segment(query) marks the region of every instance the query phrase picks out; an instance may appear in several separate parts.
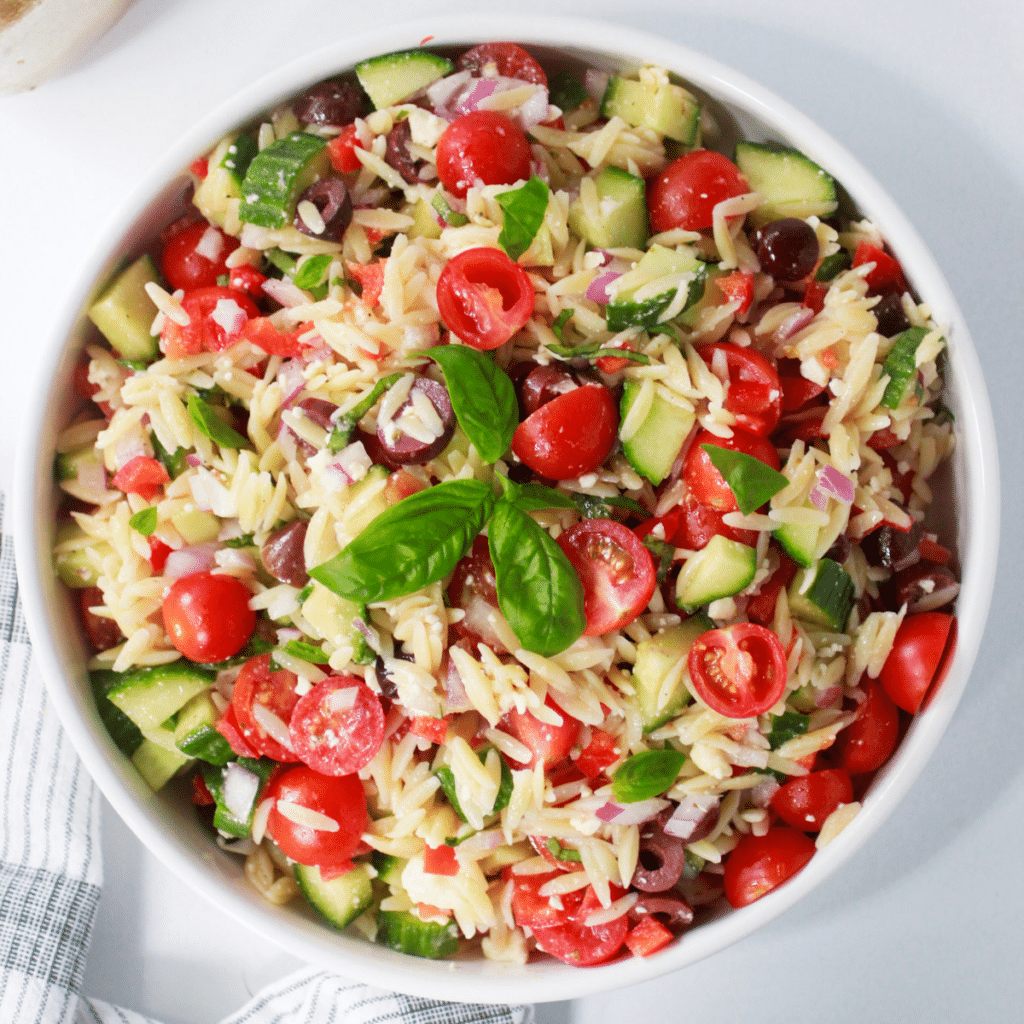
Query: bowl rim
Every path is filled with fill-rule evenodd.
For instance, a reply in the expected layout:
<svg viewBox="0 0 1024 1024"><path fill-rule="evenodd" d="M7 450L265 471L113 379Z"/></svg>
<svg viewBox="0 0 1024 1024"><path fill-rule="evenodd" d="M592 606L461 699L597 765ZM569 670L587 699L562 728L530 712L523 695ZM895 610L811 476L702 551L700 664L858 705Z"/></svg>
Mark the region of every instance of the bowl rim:
<svg viewBox="0 0 1024 1024"><path fill-rule="evenodd" d="M883 823L919 775L955 711L979 646L994 585L999 528L999 475L993 418L979 362L966 326L943 275L911 224L872 176L841 145L780 97L734 70L683 45L605 21L563 17L531 17L528 23L506 15L458 15L416 20L328 43L271 71L233 94L168 148L112 216L71 287L40 359L18 445L13 508L16 557L25 616L50 699L80 757L106 797L143 844L184 882L229 915L299 957L387 989L440 998L480 1002L542 1002L574 998L653 979L719 951L775 918L844 864ZM503 39L628 62L661 64L726 103L740 108L835 174L859 208L883 226L885 237L951 333L950 376L963 391L956 424L966 478L959 524L964 575L958 612L959 642L947 679L930 706L915 719L895 759L879 773L864 807L851 825L788 883L749 906L708 922L650 958L627 958L586 971L547 961L522 967L483 961L435 963L393 953L243 896L224 884L210 858L197 853L160 823L160 807L127 761L97 729L98 717L85 714L67 656L49 624L54 608L54 575L50 559L51 525L35 513L51 486L51 455L38 441L53 425L48 414L55 395L54 371L79 346L68 346L97 280L97 269L123 250L138 216L192 160L238 123L309 84L372 55L424 45L458 45Z"/></svg>

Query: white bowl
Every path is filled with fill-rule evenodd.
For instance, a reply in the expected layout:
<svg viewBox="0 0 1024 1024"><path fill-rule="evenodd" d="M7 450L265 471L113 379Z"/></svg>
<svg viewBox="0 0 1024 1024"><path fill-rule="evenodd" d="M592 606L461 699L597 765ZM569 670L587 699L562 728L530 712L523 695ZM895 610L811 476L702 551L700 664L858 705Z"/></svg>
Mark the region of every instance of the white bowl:
<svg viewBox="0 0 1024 1024"><path fill-rule="evenodd" d="M792 905L850 858L893 811L935 749L965 688L980 641L993 587L998 542L999 490L994 427L977 357L949 287L915 231L878 184L846 151L789 105L741 75L682 46L613 25L575 19L521 19L463 16L421 21L334 43L268 74L215 111L166 153L116 216L71 291L34 387L20 444L15 509L17 556L25 612L52 701L78 752L109 801L146 846L176 874L226 912L299 957L371 983L424 996L486 1002L564 1000L645 981L688 965L742 938ZM480 960L436 962L406 956L329 929L304 908L270 906L245 880L239 859L220 853L189 806L152 792L108 737L92 702L73 603L53 572L50 553L57 495L51 471L55 437L74 409L72 374L85 335L87 302L115 264L134 253L178 212L185 185L182 169L236 124L311 84L374 54L415 47L429 37L431 45L462 45L505 39L559 51L605 69L635 69L642 61L664 65L713 98L732 115L745 138L783 140L806 153L838 179L863 215L875 222L949 338L948 386L957 439L951 482L955 522L949 525L962 569L957 650L944 685L926 710L917 716L897 753L876 778L855 821L793 880L746 908L721 913L655 955L582 970L547 959L523 967Z"/></svg>

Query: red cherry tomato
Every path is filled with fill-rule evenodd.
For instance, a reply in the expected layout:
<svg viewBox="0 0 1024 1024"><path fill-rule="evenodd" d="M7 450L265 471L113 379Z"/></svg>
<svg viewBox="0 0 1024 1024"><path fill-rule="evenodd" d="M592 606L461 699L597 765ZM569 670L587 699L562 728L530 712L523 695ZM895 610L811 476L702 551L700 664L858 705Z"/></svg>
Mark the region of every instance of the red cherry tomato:
<svg viewBox="0 0 1024 1024"><path fill-rule="evenodd" d="M512 450L519 459L538 474L549 479L566 479L578 477L594 470L607 458L615 444L618 426L618 413L611 392L601 385L584 385L556 397L539 408L520 424L513 437Z"/></svg>
<svg viewBox="0 0 1024 1024"><path fill-rule="evenodd" d="M549 696L545 703L562 717L562 725L554 725L541 721L530 712L509 711L501 720L505 730L529 748L533 754L529 762L521 763L508 759L515 768L532 767L542 760L545 770L565 759L576 742L581 728L581 723L556 706Z"/></svg>
<svg viewBox="0 0 1024 1024"><path fill-rule="evenodd" d="M770 805L785 823L798 831L809 832L819 832L828 817L836 808L853 800L853 789L849 774L844 769L826 769L793 779L779 788L772 797Z"/></svg>
<svg viewBox="0 0 1024 1024"><path fill-rule="evenodd" d="M557 541L583 582L586 623L585 635L596 636L621 628L631 622L646 609L656 587L656 574L650 552L630 529L616 521L605 519L584 519L560 535Z"/></svg>
<svg viewBox="0 0 1024 1024"><path fill-rule="evenodd" d="M727 717L741 719L763 714L775 705L783 695L787 678L787 666L785 652L777 636L767 628L753 623L741 623L720 629L711 630L699 636L692 646L688 656L688 669L696 692L709 707Z"/></svg>
<svg viewBox="0 0 1024 1024"><path fill-rule="evenodd" d="M208 572L199 572L177 579L163 600L162 611L164 625L173 645L190 660L203 663L222 661L236 654L245 646L255 627L256 615L249 607L250 591L237 579L227 575Z"/></svg>
<svg viewBox="0 0 1024 1024"><path fill-rule="evenodd" d="M381 746L384 736L384 713L380 701L363 681L353 676L332 676L320 682L298 701L292 714L289 730L293 749L298 758L317 771L327 775L342 776L357 771L368 763Z"/></svg>
<svg viewBox="0 0 1024 1024"><path fill-rule="evenodd" d="M220 351L228 347L239 339L247 322L251 319L259 316L259 310L247 294L239 289L215 286L199 288L187 293L180 303L189 317L189 323L183 326L166 317L160 336L160 348L168 358L176 359L206 351Z"/></svg>
<svg viewBox="0 0 1024 1024"><path fill-rule="evenodd" d="M364 791L358 777L352 774L339 777L324 776L304 765L282 772L268 787L264 797L276 800L267 821L267 832L285 854L298 863L328 868L342 867L349 861L359 846L368 819ZM281 801L312 810L335 821L339 827L334 831L316 829L294 822L279 810Z"/></svg>
<svg viewBox="0 0 1024 1024"><path fill-rule="evenodd" d="M154 574L160 574L163 572L167 558L172 549L165 543L154 536L148 537L148 545L150 549L150 553L149 560Z"/></svg>
<svg viewBox="0 0 1024 1024"><path fill-rule="evenodd" d="M775 434L776 438L781 447L788 447L798 440L808 444L819 438L829 437L828 432L823 429L823 421L827 408L822 405L808 407L783 418Z"/></svg>
<svg viewBox="0 0 1024 1024"><path fill-rule="evenodd" d="M752 546L756 545L758 533L728 526L723 521L724 513L703 505L691 494L687 493L679 505L660 518L650 520L635 529L641 540L660 521L663 525L665 539L676 547L695 551L703 549L716 534Z"/></svg>
<svg viewBox="0 0 1024 1024"><path fill-rule="evenodd" d="M440 181L447 191L458 198L464 198L468 189L475 184L510 184L530 178L531 154L529 142L519 125L506 115L493 111L477 110L456 118L443 132L436 147L436 164Z"/></svg>
<svg viewBox="0 0 1024 1024"><path fill-rule="evenodd" d="M114 620L94 613L91 608L104 605L103 592L97 587L86 587L78 591L80 614L82 622L92 647L97 651L106 651L116 646L124 639L120 629Z"/></svg>
<svg viewBox="0 0 1024 1024"><path fill-rule="evenodd" d="M635 956L646 956L651 955L672 941L673 933L653 916L646 916L626 936L625 943L630 952Z"/></svg>
<svg viewBox="0 0 1024 1024"><path fill-rule="evenodd" d="M825 387L803 376L800 370L800 360L786 358L777 360L776 367L782 391L781 410L785 413L794 412L805 407L813 399L824 392Z"/></svg>
<svg viewBox="0 0 1024 1024"><path fill-rule="evenodd" d="M845 769L851 774L869 773L884 765L895 749L899 734L899 711L879 681L868 679L865 684L867 698L858 706L856 719L839 734L835 746L837 766Z"/></svg>
<svg viewBox="0 0 1024 1024"><path fill-rule="evenodd" d="M782 390L778 373L766 357L752 348L742 348L730 343L716 343L701 348L699 353L708 365L712 366L717 352L724 352L729 380L725 408L734 415L739 426L765 438L774 430L781 413Z"/></svg>
<svg viewBox="0 0 1024 1024"><path fill-rule="evenodd" d="M229 287L245 292L253 297L260 297L264 296L263 285L267 277L250 265L241 265L230 270L228 283Z"/></svg>
<svg viewBox="0 0 1024 1024"><path fill-rule="evenodd" d="M296 691L297 677L288 670L270 671L271 655L265 654L250 659L243 667L237 678L232 696L232 703L240 730L247 743L262 756L287 763L298 759L290 749L268 734L254 713L257 705L278 717L287 728L299 698Z"/></svg>
<svg viewBox="0 0 1024 1024"><path fill-rule="evenodd" d="M455 849L444 844L438 847L433 847L427 844L424 849L424 873L446 876L455 876L460 871Z"/></svg>
<svg viewBox="0 0 1024 1024"><path fill-rule="evenodd" d="M491 42L478 45L467 51L458 59L457 65L460 70L468 70L475 76L480 77L486 64L494 64L498 74L502 77L512 78L546 87L548 83L547 77L542 68L527 51L517 44L509 42Z"/></svg>
<svg viewBox="0 0 1024 1024"><path fill-rule="evenodd" d="M948 667L949 657L944 658L947 648L956 643L955 617L947 613L935 611L908 615L901 624L894 639L893 647L878 677L890 699L900 708L912 714L919 710L930 688L941 685L943 673L939 672L940 665Z"/></svg>
<svg viewBox="0 0 1024 1024"><path fill-rule="evenodd" d="M238 240L225 234L216 227L204 221L199 221L184 228L169 238L164 247L161 263L163 274L174 290L181 289L187 292L195 289L216 286L218 277L229 272L225 260L239 244Z"/></svg>
<svg viewBox="0 0 1024 1024"><path fill-rule="evenodd" d="M733 163L715 151L697 150L676 158L648 187L647 201L652 233L658 233L677 228L696 231L712 227L712 210L720 201L749 191L746 180Z"/></svg>
<svg viewBox="0 0 1024 1024"><path fill-rule="evenodd" d="M865 276L869 291L875 294L881 294L894 291L901 292L905 290L906 284L902 269L898 261L883 250L867 242L860 242L855 252L853 263L854 268L869 263L874 263L875 267Z"/></svg>
<svg viewBox="0 0 1024 1024"><path fill-rule="evenodd" d="M333 169L339 173L348 173L360 170L363 166L355 152L355 148L364 149L358 139L358 129L354 123L346 126L339 135L327 143L326 150Z"/></svg>
<svg viewBox="0 0 1024 1024"><path fill-rule="evenodd" d="M582 901L574 914L561 924L545 927L534 927L533 932L538 948L573 966L591 966L605 962L617 954L622 947L628 931L628 920L625 914L605 924L588 926L584 923L589 915L602 907L593 889L588 886ZM624 891L612 886L612 899L617 898Z"/></svg>
<svg viewBox="0 0 1024 1024"><path fill-rule="evenodd" d="M170 479L166 467L157 459L140 455L129 460L117 473L111 481L114 487L126 493L137 493L147 501L152 501Z"/></svg>
<svg viewBox="0 0 1024 1024"><path fill-rule="evenodd" d="M302 324L291 332L281 333L269 318L257 316L246 322L241 331L240 340L249 341L269 354L289 357L301 355L307 347L298 340L310 329L311 324Z"/></svg>
<svg viewBox="0 0 1024 1024"><path fill-rule="evenodd" d="M763 836L744 835L729 855L724 868L724 888L727 899L734 908L746 906L777 887L798 873L814 855L815 849L814 841L803 833L787 827L775 826Z"/></svg>
<svg viewBox="0 0 1024 1024"><path fill-rule="evenodd" d="M578 758L573 762L582 775L589 780L596 778L619 759L618 741L610 734L600 729L591 729L590 742L581 751Z"/></svg>
<svg viewBox="0 0 1024 1024"><path fill-rule="evenodd" d="M224 737L235 754L240 757L258 758L257 752L251 748L242 735L237 719L233 705L228 707L215 726L216 731Z"/></svg>
<svg viewBox="0 0 1024 1024"><path fill-rule="evenodd" d="M737 315L742 315L749 311L754 297L754 276L751 272L737 270L715 279L715 284L722 293L726 302L735 302L739 304L736 311Z"/></svg>
<svg viewBox="0 0 1024 1024"><path fill-rule="evenodd" d="M530 928L555 926L567 920L568 916L577 910L583 899L583 890L578 890L568 893L561 897L562 909L552 906L548 898L541 895L539 891L544 884L559 876L561 869L541 874L513 875L512 913L517 925ZM545 841L541 836L531 840L536 848L542 848Z"/></svg>
<svg viewBox="0 0 1024 1024"><path fill-rule="evenodd" d="M690 491L698 502L720 512L736 511L738 507L734 494L701 445L708 444L753 456L776 470L780 469L780 462L774 446L769 440L736 426L732 438L721 438L707 431L702 431L694 438L685 461L683 474Z"/></svg>
<svg viewBox="0 0 1024 1024"><path fill-rule="evenodd" d="M497 608L496 574L490 555L488 542L485 536L479 534L474 541L469 554L458 562L452 575L447 591L451 605L465 609L473 596L479 596Z"/></svg>
<svg viewBox="0 0 1024 1024"><path fill-rule="evenodd" d="M829 287L828 283L816 281L813 277L809 277L806 282L802 305L810 309L815 313L820 313L824 306L825 299Z"/></svg>

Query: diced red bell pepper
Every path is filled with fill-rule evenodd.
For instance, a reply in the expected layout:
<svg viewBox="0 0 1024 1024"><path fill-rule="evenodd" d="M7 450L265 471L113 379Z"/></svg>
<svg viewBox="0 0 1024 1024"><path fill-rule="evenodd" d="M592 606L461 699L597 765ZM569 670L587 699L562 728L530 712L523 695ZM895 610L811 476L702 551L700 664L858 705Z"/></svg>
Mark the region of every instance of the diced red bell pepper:
<svg viewBox="0 0 1024 1024"><path fill-rule="evenodd" d="M232 704L214 727L227 741L233 752L240 757L256 758L259 756L248 743L243 736Z"/></svg>
<svg viewBox="0 0 1024 1024"><path fill-rule="evenodd" d="M348 173L360 170L363 165L353 150L363 148L357 139L357 126L353 123L345 127L341 133L327 144L326 149L332 168L339 173Z"/></svg>
<svg viewBox="0 0 1024 1024"><path fill-rule="evenodd" d="M378 305L383 288L386 258L375 263L367 264L360 264L346 261L347 272L362 286L361 300L367 307L372 308Z"/></svg>
<svg viewBox="0 0 1024 1024"><path fill-rule="evenodd" d="M599 729L592 729L590 741L575 760L575 765L587 779L591 780L602 774L604 770L618 759L617 742L609 733Z"/></svg>
<svg viewBox="0 0 1024 1024"><path fill-rule="evenodd" d="M113 486L126 493L135 493L150 502L170 478L165 466L156 459L141 455L133 458L122 467L112 479Z"/></svg>
<svg viewBox="0 0 1024 1024"><path fill-rule="evenodd" d="M807 280L805 287L803 305L811 310L815 313L819 313L823 308L829 285L824 282L819 282L812 277Z"/></svg>
<svg viewBox="0 0 1024 1024"><path fill-rule="evenodd" d="M154 574L162 573L166 563L167 558L171 551L171 547L156 537L150 535L148 542L150 549L150 553L149 560Z"/></svg>
<svg viewBox="0 0 1024 1024"><path fill-rule="evenodd" d="M626 946L634 956L649 956L672 941L673 933L655 918L651 916L645 916L627 935L624 941Z"/></svg>
<svg viewBox="0 0 1024 1024"><path fill-rule="evenodd" d="M192 778L192 801L195 806L210 806L215 804L215 800L208 788L202 775L197 772Z"/></svg>
<svg viewBox="0 0 1024 1024"><path fill-rule="evenodd" d="M724 296L727 302L739 302L737 314L742 315L750 309L754 296L754 275L748 271L737 270L715 279L715 283Z"/></svg>
<svg viewBox="0 0 1024 1024"><path fill-rule="evenodd" d="M244 292L256 298L264 296L263 284L267 279L265 275L248 265L241 265L230 270L229 277L229 286Z"/></svg>
<svg viewBox="0 0 1024 1024"><path fill-rule="evenodd" d="M424 716L413 718L409 731L415 735L424 737L436 744L443 744L447 730L448 724L447 719Z"/></svg>
<svg viewBox="0 0 1024 1024"><path fill-rule="evenodd" d="M298 340L313 327L310 323L303 324L290 333L281 333L268 317L255 317L246 322L241 332L240 339L250 342L270 354L288 357L301 355L306 347Z"/></svg>

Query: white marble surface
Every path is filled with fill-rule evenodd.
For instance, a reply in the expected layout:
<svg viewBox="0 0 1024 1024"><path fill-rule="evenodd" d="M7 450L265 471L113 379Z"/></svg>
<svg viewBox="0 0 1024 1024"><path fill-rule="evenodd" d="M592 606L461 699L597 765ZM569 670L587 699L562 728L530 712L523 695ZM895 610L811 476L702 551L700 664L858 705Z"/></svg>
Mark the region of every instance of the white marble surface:
<svg viewBox="0 0 1024 1024"><path fill-rule="evenodd" d="M809 898L749 939L687 970L617 993L537 1008L542 1022L702 1018L730 1022L1020 1020L1024 991L1019 923L1024 917L1020 846L1024 831L1024 772L1020 753L1024 619L1019 582L1024 552L1015 512L1021 505L1022 301L1024 297L1024 12L1013 0L823 3L819 0L613 3L595 0L584 13L676 39L747 72L797 106L858 155L901 205L931 248L958 296L988 379L999 434L1004 501L1001 565L985 643L960 710L931 763L899 809L856 858ZM321 39L378 27L382 7L296 0L136 0L123 20L66 75L24 95L0 99L1 343L8 371L0 376L5 437L14 434L36 341L48 331L61 276L74 273L127 186L192 122L272 63L298 56ZM175 1024L212 1024L298 962L193 896L145 851L108 808L103 822L107 882L86 977L87 992ZM566 0L519 3L522 12L581 13ZM423 5L391 0L387 18L423 16ZM9 485L12 444L0 445L1 478ZM480 2L473 9L507 10L507 3ZM459 4L437 3L432 10L454 13Z"/></svg>

